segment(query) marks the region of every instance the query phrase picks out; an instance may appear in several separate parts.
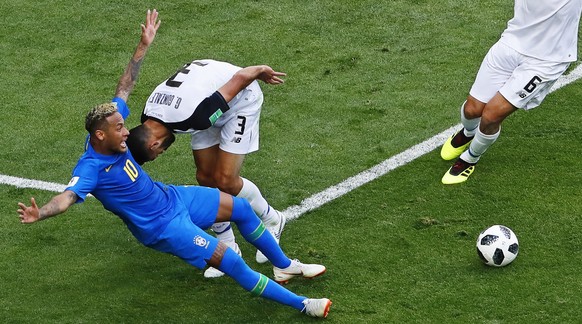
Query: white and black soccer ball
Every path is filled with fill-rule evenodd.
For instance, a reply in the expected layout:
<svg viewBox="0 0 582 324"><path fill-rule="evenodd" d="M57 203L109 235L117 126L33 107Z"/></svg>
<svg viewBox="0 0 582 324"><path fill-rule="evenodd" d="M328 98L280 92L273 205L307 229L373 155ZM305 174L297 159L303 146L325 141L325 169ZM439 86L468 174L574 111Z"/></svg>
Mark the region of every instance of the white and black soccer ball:
<svg viewBox="0 0 582 324"><path fill-rule="evenodd" d="M519 249L518 239L511 229L502 225L494 225L481 232L477 239L476 245L478 255L483 262L489 266L502 267L512 262L517 256Z"/></svg>

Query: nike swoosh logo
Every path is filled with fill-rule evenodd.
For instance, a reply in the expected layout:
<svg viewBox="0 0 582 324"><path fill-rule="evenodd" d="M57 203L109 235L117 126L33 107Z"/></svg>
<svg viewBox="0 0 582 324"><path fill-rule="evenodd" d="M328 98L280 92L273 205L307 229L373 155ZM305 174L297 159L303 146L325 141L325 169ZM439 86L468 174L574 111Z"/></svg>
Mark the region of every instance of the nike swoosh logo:
<svg viewBox="0 0 582 324"><path fill-rule="evenodd" d="M110 166L105 169L106 172L109 172L112 166L111 164Z"/></svg>

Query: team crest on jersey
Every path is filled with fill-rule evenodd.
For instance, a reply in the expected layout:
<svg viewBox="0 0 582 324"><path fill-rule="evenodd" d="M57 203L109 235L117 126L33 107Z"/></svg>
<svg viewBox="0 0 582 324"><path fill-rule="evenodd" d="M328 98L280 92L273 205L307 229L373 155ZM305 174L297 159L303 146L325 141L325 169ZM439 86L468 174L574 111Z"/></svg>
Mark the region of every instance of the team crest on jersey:
<svg viewBox="0 0 582 324"><path fill-rule="evenodd" d="M193 240L196 245L206 248L208 247L209 243L205 238L200 236L201 235L196 235Z"/></svg>
<svg viewBox="0 0 582 324"><path fill-rule="evenodd" d="M71 187L75 185L78 182L79 178L80 177L76 176L72 178L69 182L67 186L67 187Z"/></svg>

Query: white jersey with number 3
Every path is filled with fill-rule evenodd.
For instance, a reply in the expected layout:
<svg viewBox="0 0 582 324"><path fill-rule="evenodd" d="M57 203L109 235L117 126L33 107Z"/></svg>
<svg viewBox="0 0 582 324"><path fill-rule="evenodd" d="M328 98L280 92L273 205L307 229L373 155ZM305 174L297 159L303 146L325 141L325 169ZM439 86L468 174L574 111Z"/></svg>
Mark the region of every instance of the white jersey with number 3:
<svg viewBox="0 0 582 324"><path fill-rule="evenodd" d="M144 108L143 114L149 117L152 117L165 123L179 123L184 121L190 117L201 102L212 94L231 79L234 74L242 68L225 62L210 60L195 60L185 66L175 74L157 86L148 99ZM237 96L228 103L232 109L237 103L240 96ZM194 129L186 130L174 130L178 132L190 132Z"/></svg>
<svg viewBox="0 0 582 324"><path fill-rule="evenodd" d="M500 41L524 55L544 60L556 62L572 62L577 60L577 43L579 23L582 10L582 0L515 0L514 11L514 17L508 22L508 26L502 34Z"/></svg>

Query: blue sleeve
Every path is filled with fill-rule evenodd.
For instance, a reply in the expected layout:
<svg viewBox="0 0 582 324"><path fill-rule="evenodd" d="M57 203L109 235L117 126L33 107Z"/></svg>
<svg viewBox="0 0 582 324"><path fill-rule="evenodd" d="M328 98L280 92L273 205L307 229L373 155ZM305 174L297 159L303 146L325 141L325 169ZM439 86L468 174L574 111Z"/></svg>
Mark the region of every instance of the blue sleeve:
<svg viewBox="0 0 582 324"><path fill-rule="evenodd" d="M92 191L93 191L97 184L97 178L98 171L96 167L95 168L96 164L86 160L80 160L77 165L73 171L73 176L65 189L65 190L69 190L74 192L78 197L77 203L84 202L87 195Z"/></svg>
<svg viewBox="0 0 582 324"><path fill-rule="evenodd" d="M117 105L118 110L121 115L122 115L123 119L125 119L129 116L130 112L129 108L124 100L118 97L114 97L112 100L113 103L114 101Z"/></svg>

